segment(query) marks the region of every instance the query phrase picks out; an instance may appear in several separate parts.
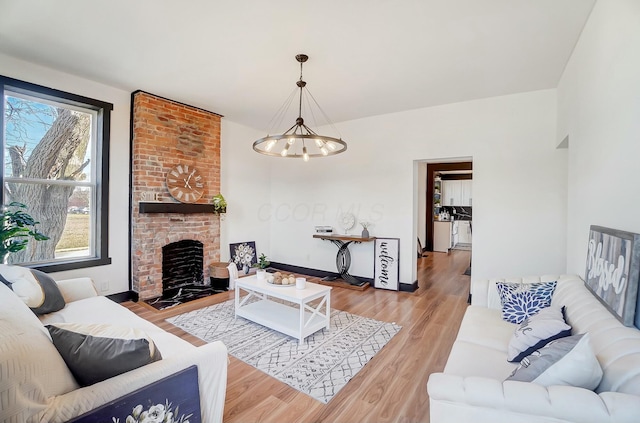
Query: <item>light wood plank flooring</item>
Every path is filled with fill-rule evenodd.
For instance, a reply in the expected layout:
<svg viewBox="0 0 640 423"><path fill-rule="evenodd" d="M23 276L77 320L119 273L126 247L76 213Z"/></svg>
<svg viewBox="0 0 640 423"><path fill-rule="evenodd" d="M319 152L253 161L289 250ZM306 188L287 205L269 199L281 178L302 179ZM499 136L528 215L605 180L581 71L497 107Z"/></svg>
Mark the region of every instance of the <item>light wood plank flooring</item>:
<svg viewBox="0 0 640 423"><path fill-rule="evenodd" d="M225 423L272 422L429 422L429 407L426 385L429 375L442 370L458 330L463 313L467 306L470 277L462 275L470 263L470 251L453 251L449 254L428 252L428 257L419 259L418 274L419 288L415 293L394 292L370 288L362 292L336 287L332 292L331 304L333 308L384 321L395 322L404 327L329 403L325 405L230 356L224 418ZM141 303L127 302L123 304L138 315L196 345L203 345L202 341L164 321L167 317L231 299L234 292L227 292L198 300L167 310L159 312Z"/></svg>

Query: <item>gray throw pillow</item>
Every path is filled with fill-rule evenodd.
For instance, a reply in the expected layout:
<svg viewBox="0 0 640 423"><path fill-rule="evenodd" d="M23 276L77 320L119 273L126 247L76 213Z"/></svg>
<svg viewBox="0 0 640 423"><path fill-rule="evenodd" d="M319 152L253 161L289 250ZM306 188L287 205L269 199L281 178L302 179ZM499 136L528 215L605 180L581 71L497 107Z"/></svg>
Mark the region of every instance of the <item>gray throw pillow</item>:
<svg viewBox="0 0 640 423"><path fill-rule="evenodd" d="M571 335L571 326L565 323L564 314L565 307L551 306L541 310L534 315L527 318L516 328L508 346L508 355L507 360L511 362L519 362L532 353L548 344L551 341Z"/></svg>
<svg viewBox="0 0 640 423"><path fill-rule="evenodd" d="M0 281L10 287L18 297L22 299L31 309L35 314L40 315L54 312L63 309L66 304L61 292L55 280L45 273L37 270L18 266L0 264Z"/></svg>
<svg viewBox="0 0 640 423"><path fill-rule="evenodd" d="M533 382L544 386L559 385L568 385L593 390L597 387L603 377L603 371L590 345L589 334L585 333L559 339L551 342L544 347L522 360L519 366L506 380Z"/></svg>
<svg viewBox="0 0 640 423"><path fill-rule="evenodd" d="M50 333L55 346L79 384L83 386L88 386L161 359L161 354L151 339L142 331L137 329L101 324L56 323L46 326Z"/></svg>

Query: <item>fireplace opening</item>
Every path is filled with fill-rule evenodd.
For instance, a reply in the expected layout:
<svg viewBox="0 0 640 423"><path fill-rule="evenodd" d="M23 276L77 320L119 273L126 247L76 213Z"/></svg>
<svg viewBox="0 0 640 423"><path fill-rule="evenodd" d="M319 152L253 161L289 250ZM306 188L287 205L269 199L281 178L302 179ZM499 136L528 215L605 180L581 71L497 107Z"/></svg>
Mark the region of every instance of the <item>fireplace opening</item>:
<svg viewBox="0 0 640 423"><path fill-rule="evenodd" d="M195 240L182 240L162 246L162 296L145 301L155 308L160 310L223 291L205 283L203 271L204 267L203 258L203 243Z"/></svg>
<svg viewBox="0 0 640 423"><path fill-rule="evenodd" d="M162 273L163 295L165 291L174 291L179 288L191 285L203 285L203 243L193 240L183 240L168 244L162 247Z"/></svg>

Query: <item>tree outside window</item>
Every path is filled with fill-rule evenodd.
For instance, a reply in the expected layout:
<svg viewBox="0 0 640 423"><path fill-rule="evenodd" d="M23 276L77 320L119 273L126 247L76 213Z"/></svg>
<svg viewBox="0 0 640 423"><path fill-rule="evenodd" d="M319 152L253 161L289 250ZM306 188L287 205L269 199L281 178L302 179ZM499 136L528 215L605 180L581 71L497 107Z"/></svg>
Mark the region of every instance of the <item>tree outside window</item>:
<svg viewBox="0 0 640 423"><path fill-rule="evenodd" d="M31 242L26 249L9 257L9 263L27 264L51 270L60 270L108 263L106 238L108 221L108 129L110 104L18 81L0 77L3 87L3 145L4 149L3 172L3 204L14 202L25 204L30 215L38 222L38 230L49 237L48 241Z"/></svg>

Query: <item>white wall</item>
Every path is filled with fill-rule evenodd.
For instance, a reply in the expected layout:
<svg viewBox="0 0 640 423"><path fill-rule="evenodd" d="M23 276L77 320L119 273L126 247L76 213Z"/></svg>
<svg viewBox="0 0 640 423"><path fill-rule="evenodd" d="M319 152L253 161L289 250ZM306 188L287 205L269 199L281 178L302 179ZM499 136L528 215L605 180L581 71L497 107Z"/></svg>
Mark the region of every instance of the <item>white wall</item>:
<svg viewBox="0 0 640 423"><path fill-rule="evenodd" d="M130 93L125 91L74 76L0 54L0 74L5 76L112 103L114 108L111 114L110 167L110 185L109 208L110 223L109 232L109 253L113 264L53 274L54 278L59 279L83 276L91 276L100 290L106 283L107 289L100 293L105 294L127 291L129 287L128 277L129 255L128 237L129 201L129 131Z"/></svg>
<svg viewBox="0 0 640 423"><path fill-rule="evenodd" d="M417 185L417 191L415 208L417 209L416 221L417 233L417 238L419 238L422 246L424 249L426 246L426 224L427 220L426 216L427 186L427 162L416 162L417 169L416 171L417 179L415 182ZM432 195L434 194L430 193L428 194Z"/></svg>
<svg viewBox="0 0 640 423"><path fill-rule="evenodd" d="M640 189L638 185L640 169L640 4L637 0L599 0L595 6L558 86L558 143L568 134L569 140L568 214L567 272L584 275L589 225L597 225L640 233Z"/></svg>
<svg viewBox="0 0 640 423"><path fill-rule="evenodd" d="M566 150L555 149L556 90L545 90L536 92L479 100L343 122L337 125L349 146L347 153L308 162L271 159L271 202L277 212L271 216L271 253L274 260L302 266L334 271L336 247L327 242L312 238L314 224L338 226L337 218L341 212L351 210L361 220L372 221L371 235L382 237L399 237L401 241L400 282L409 283L415 281L416 215L417 169L413 160L449 161L462 157L472 157L474 165L474 227L473 278L559 272L564 271L566 254ZM372 244L359 244L352 248L352 274L369 277L373 275ZM350 233L359 233L360 226Z"/></svg>
<svg viewBox="0 0 640 423"><path fill-rule="evenodd" d="M269 158L255 153L252 148L253 141L265 135L256 131L223 118L221 129L221 191L228 203L226 216L221 222L220 256L222 261L228 261L230 257L229 244L247 241L255 241L258 254L264 253L267 257L271 258L268 214L271 188L270 181Z"/></svg>

